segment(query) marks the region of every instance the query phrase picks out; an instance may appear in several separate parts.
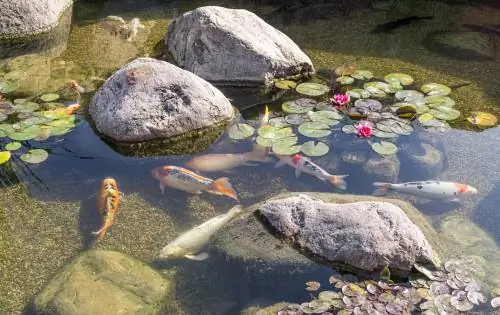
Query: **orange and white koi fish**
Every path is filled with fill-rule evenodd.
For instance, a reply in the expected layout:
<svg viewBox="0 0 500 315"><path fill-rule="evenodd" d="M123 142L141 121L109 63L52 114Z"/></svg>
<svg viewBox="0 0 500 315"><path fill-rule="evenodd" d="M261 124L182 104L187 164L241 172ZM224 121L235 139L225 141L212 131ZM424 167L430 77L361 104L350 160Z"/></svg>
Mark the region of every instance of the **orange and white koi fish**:
<svg viewBox="0 0 500 315"><path fill-rule="evenodd" d="M72 104L66 107L66 111L68 115L71 115L78 111L81 107L81 105L77 103L73 104Z"/></svg>
<svg viewBox="0 0 500 315"><path fill-rule="evenodd" d="M106 178L102 181L98 199L98 210L103 217L103 226L97 231L91 233L98 236L96 240L97 242L101 241L104 237L109 228L113 225L115 217L119 210L119 203L121 194L117 187L116 181L112 178Z"/></svg>
<svg viewBox="0 0 500 315"><path fill-rule="evenodd" d="M400 193L428 199L435 199L447 201L458 201L463 196L475 194L477 193L477 189L469 185L454 182L432 181L419 181L415 182L410 182L397 184L378 182L373 183L373 185L378 188L374 191L374 195L384 195L391 191L399 192Z"/></svg>
<svg viewBox="0 0 500 315"><path fill-rule="evenodd" d="M324 181L327 180L335 186L340 189L346 189L346 184L344 180L345 176L346 177L350 175L332 175L318 165L312 162L309 158L296 154L292 156L281 156L277 155L280 160L275 167L279 167L283 166L287 164L295 168L295 176L298 178L302 172L315 176L319 179Z"/></svg>
<svg viewBox="0 0 500 315"><path fill-rule="evenodd" d="M238 201L237 194L229 182L227 177L222 177L215 180L201 176L191 171L181 167L175 166L168 166L168 165L153 169L151 172L154 178L160 181L160 189L163 193L166 186L184 191L189 193L198 194L204 191L219 195L225 195Z"/></svg>
<svg viewBox="0 0 500 315"><path fill-rule="evenodd" d="M85 91L85 89L78 84L75 80L70 80L67 85L69 91L74 92L78 94L80 93L84 93Z"/></svg>
<svg viewBox="0 0 500 315"><path fill-rule="evenodd" d="M267 155L267 150L258 148L254 150L246 153L222 154L207 154L196 157L186 163L187 166L197 171L208 172L228 171L229 170L239 166L256 166L259 164L250 163L251 161L267 163L274 162L273 158Z"/></svg>

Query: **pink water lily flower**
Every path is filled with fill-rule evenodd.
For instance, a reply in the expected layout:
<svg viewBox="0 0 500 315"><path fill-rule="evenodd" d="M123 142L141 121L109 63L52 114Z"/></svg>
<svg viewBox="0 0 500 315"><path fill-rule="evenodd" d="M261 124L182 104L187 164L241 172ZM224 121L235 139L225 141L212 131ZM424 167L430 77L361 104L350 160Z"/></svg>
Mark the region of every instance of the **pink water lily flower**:
<svg viewBox="0 0 500 315"><path fill-rule="evenodd" d="M343 106L350 102L350 96L347 94L335 94L331 99L332 103L336 104L339 106Z"/></svg>
<svg viewBox="0 0 500 315"><path fill-rule="evenodd" d="M368 121L361 121L357 123L355 127L357 129L357 133L358 137L363 138L370 138L373 134L373 124Z"/></svg>

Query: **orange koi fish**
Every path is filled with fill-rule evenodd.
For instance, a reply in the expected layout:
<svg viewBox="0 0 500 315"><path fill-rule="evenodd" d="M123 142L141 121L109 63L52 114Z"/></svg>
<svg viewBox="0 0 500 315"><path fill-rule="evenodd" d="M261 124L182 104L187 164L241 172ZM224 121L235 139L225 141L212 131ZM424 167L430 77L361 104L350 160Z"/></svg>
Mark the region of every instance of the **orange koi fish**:
<svg viewBox="0 0 500 315"><path fill-rule="evenodd" d="M66 111L68 115L72 115L73 114L81 108L81 105L77 103L76 104L68 105L70 106L66 107Z"/></svg>
<svg viewBox="0 0 500 315"><path fill-rule="evenodd" d="M119 210L119 203L121 194L117 187L116 181L112 178L107 178L103 179L99 193L98 200L98 210L104 218L102 227L97 231L91 233L94 235L98 235L97 242L101 241L110 227L113 225L115 216Z"/></svg>
<svg viewBox="0 0 500 315"><path fill-rule="evenodd" d="M175 166L168 166L168 165L153 169L151 173L154 178L160 181L160 191L163 193L166 186L184 191L189 193L198 194L204 191L214 194L221 195L225 195L238 201L237 194L229 182L227 177L222 177L215 180L201 176L191 171L181 167Z"/></svg>

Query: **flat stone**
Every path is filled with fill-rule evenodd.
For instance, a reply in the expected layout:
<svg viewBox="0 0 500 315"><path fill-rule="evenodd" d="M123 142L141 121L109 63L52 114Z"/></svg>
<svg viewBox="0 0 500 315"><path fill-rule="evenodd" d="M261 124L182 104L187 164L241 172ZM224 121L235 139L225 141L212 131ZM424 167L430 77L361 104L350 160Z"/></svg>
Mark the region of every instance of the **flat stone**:
<svg viewBox="0 0 500 315"><path fill-rule="evenodd" d="M400 146L399 152L402 157L403 165L401 169L400 181L411 180L413 181L418 180L426 180L438 177L443 170L444 158L444 154L432 145L428 143L408 143Z"/></svg>
<svg viewBox="0 0 500 315"><path fill-rule="evenodd" d="M424 42L425 46L430 50L453 58L465 60L494 60L496 56L495 40L487 34L469 31L436 31L429 33Z"/></svg>
<svg viewBox="0 0 500 315"><path fill-rule="evenodd" d="M286 77L304 72L313 71L312 63L308 56L285 34L268 24L252 12L241 9L232 9L216 6L205 6L185 13L171 23L165 40L168 49L179 66L196 74L205 79L217 84L236 85L257 85L270 82L274 78Z"/></svg>

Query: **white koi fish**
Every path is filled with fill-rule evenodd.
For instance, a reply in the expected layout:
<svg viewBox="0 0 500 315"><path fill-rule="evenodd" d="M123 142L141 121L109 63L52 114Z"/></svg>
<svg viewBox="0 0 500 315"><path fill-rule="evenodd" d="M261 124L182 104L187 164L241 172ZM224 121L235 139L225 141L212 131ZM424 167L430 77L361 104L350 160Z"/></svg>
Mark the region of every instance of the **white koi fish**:
<svg viewBox="0 0 500 315"><path fill-rule="evenodd" d="M378 188L374 191L374 195L384 195L391 191L393 191L426 199L435 199L447 201L458 201L463 196L477 193L477 189L469 185L459 183L438 181L420 181L416 182L411 182L395 184L390 183L376 182L372 184Z"/></svg>
<svg viewBox="0 0 500 315"><path fill-rule="evenodd" d="M153 169L151 173L154 178L160 181L160 189L163 193L166 186L185 191L189 193L199 194L203 191L219 195L226 195L238 201L237 194L234 190L226 177L222 177L215 180L201 176L191 171L181 167L175 166L168 166L168 165Z"/></svg>
<svg viewBox="0 0 500 315"><path fill-rule="evenodd" d="M138 29L141 28L141 29L145 27L142 23L141 25L139 18L134 18L129 22L128 27L128 35L127 41L132 41L132 39L136 37L138 32Z"/></svg>
<svg viewBox="0 0 500 315"><path fill-rule="evenodd" d="M159 258L164 259L186 257L186 258L199 261L207 259L210 256L204 252L200 252L201 248L209 241L210 237L222 228L229 221L242 212L242 207L238 205L229 210L228 212L215 217L189 230L181 235L161 250Z"/></svg>
<svg viewBox="0 0 500 315"><path fill-rule="evenodd" d="M327 180L335 186L340 189L346 189L346 184L343 178L344 178L350 175L332 175L318 165L312 162L309 158L303 156L296 154L292 156L281 156L277 155L280 160L275 167L279 167L283 166L287 164L295 168L295 176L298 178L302 172L315 176L319 179L324 181Z"/></svg>

